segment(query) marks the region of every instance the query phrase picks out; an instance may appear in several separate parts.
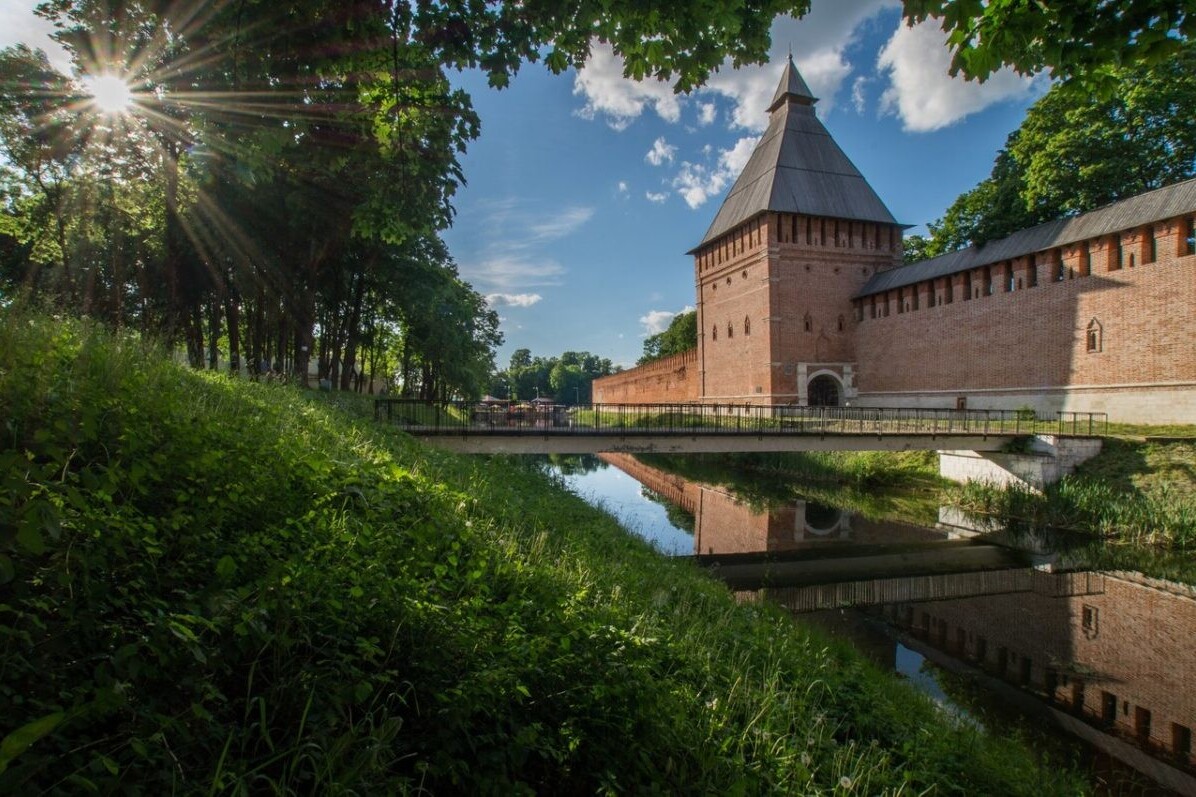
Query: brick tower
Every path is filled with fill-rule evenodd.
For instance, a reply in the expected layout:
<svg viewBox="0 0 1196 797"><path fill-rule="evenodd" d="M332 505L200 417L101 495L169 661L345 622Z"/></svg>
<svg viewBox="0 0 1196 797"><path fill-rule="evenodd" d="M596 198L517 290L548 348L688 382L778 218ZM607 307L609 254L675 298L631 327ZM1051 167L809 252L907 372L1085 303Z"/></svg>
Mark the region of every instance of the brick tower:
<svg viewBox="0 0 1196 797"><path fill-rule="evenodd" d="M842 404L856 396L853 297L876 271L901 264L901 227L858 171L815 116L813 97L790 57L769 108L769 125L698 246L694 250L699 334L698 391L704 401L777 405Z"/></svg>

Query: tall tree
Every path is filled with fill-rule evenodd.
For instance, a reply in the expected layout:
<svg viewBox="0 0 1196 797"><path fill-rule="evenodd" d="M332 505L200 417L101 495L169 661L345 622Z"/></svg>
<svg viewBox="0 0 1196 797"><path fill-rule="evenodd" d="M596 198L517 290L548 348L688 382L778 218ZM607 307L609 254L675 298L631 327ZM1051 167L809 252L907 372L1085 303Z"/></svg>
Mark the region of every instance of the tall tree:
<svg viewBox="0 0 1196 797"><path fill-rule="evenodd" d="M443 71L449 67L481 67L495 86L504 86L523 63L543 60L554 73L585 64L596 41L608 42L623 59L627 76L668 79L679 92L695 87L724 63L760 62L768 54L771 20L780 13L806 14L810 0L722 0L701 6L623 1L577 5L564 14L557 2L488 3L393 0L290 0L208 4L121 0L52 0L41 6L84 74L116 73L138 91L133 112L93 126L71 86L61 86L25 53L8 65L25 76L24 109L9 103L0 112L15 120L6 140L19 142L21 119L51 157L22 175L52 178L5 181L5 218L0 228L28 258L8 260L11 280L51 290L70 304L120 324L127 318L184 344L193 364L215 366L225 344L229 360L271 363L306 378L309 358L317 355L322 373L354 374L366 318L399 304L380 299L397 261L384 248L433 237L452 221L451 200L463 180L458 157L479 129L467 96L450 88ZM939 18L956 48L956 67L981 79L1000 63L1087 79L1120 62L1161 63L1193 35L1187 0L1085 0L1064 4L976 3L971 0L905 0L906 19ZM486 310L462 292L453 312L472 306L475 333L488 339ZM408 330L402 340L425 340L427 379L435 381L431 341ZM64 156L78 142L95 145L89 157ZM84 131L120 125L120 135L89 137ZM447 265L435 284L451 285L456 278ZM36 145L9 162L27 165Z"/></svg>
<svg viewBox="0 0 1196 797"><path fill-rule="evenodd" d="M1046 221L1091 210L1099 206L1196 175L1196 126L1191 123L1189 109L1196 105L1196 45L1186 45L1168 62L1115 71L1117 91L1108 97L1078 93L1064 85L1055 86L1029 109L1022 125L1010 135L995 162L991 176L956 199L941 219L928 225L930 236L926 243L914 242L917 254L929 257L972 244L979 245Z"/></svg>
<svg viewBox="0 0 1196 797"><path fill-rule="evenodd" d="M663 331L650 336L643 343L643 354L637 362L639 366L669 356L693 349L697 347L697 313L693 310L677 314L672 318L668 327Z"/></svg>

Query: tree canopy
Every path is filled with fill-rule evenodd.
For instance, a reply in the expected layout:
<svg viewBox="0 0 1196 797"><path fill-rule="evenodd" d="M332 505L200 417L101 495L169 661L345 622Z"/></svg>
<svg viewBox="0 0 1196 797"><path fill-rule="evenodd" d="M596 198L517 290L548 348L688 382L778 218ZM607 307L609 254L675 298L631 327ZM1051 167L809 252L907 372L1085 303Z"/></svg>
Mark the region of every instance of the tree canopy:
<svg viewBox="0 0 1196 797"><path fill-rule="evenodd" d="M1076 78L1085 86L1111 92L1117 80L1112 71L1131 64L1155 65L1165 63L1196 35L1196 14L1191 0L1068 0L1064 2L1023 2L1019 0L903 0L904 15L910 25L930 18L940 22L953 51L952 72L983 81L1006 64L1024 75L1046 71L1056 78Z"/></svg>
<svg viewBox="0 0 1196 797"><path fill-rule="evenodd" d="M553 397L561 404L589 404L592 399L592 383L594 379L612 374L617 370L610 360L587 352L567 351L558 356L533 357L529 349L519 348L512 354L508 368L493 375L490 382L490 393L497 397L515 400L528 400L540 397Z"/></svg>
<svg viewBox="0 0 1196 797"><path fill-rule="evenodd" d="M669 80L677 92L694 88L721 66L763 61L768 56L770 27L777 14L805 15L810 0L721 0L704 4L648 4L624 0L562 4L545 0L511 3L393 0L293 0L187 4L157 0L50 0L39 7L75 60L76 76L57 75L43 55L19 46L0 52L0 291L28 291L118 326L134 325L184 346L194 366L268 364L306 378L313 360L321 377L341 386L362 385L363 366L401 369L403 390L413 394L465 394L478 390L499 333L482 302L460 278L436 236L453 221L453 198L464 181L459 157L480 130L468 96L450 86L445 69L477 66L503 87L525 62L543 61L554 73L585 65L596 42L607 42L623 60L627 77ZM1083 1L1047 4L954 0L905 0L906 20L936 19L950 36L958 71L981 80L1002 64L1097 82L1123 64L1170 65L1193 34L1188 0ZM1011 145L1010 156L1026 182L1034 212L1051 207L1049 161L1026 163ZM133 101L123 112L91 102L77 78L105 76L128 85ZM658 354L676 350L662 338Z"/></svg>
<svg viewBox="0 0 1196 797"><path fill-rule="evenodd" d="M112 75L129 86L133 102L125 109L104 107L86 96L84 85L51 71L44 56L19 47L0 52L1 233L11 241L0 264L0 291L26 290L120 326L131 323L184 346L192 363L290 372L305 381L312 362L321 378L341 387L362 386L363 362L381 377L402 365L402 389L413 395L481 394L498 341L497 319L476 292L461 280L437 234L452 222L451 199L464 179L457 159L479 128L466 94L452 89L430 49L409 37L408 23L379 4L312 2L219 4L189 11L179 4L62 0L43 6L83 76Z"/></svg>
<svg viewBox="0 0 1196 797"><path fill-rule="evenodd" d="M1186 45L1171 59L1159 64L1115 70L1116 90L1112 96L1086 95L1056 85L1030 108L1021 126L1011 134L996 159L990 177L956 199L942 218L928 225L930 237L912 236L906 243L906 261L928 258L972 244L978 245L1056 218L1076 214L1196 175L1196 126L1191 123L1190 109L1196 106L1196 45Z"/></svg>
<svg viewBox="0 0 1196 797"><path fill-rule="evenodd" d="M677 314L671 320L669 325L664 331L649 336L644 342L642 355L637 362L637 366L693 349L697 347L697 314L695 309Z"/></svg>

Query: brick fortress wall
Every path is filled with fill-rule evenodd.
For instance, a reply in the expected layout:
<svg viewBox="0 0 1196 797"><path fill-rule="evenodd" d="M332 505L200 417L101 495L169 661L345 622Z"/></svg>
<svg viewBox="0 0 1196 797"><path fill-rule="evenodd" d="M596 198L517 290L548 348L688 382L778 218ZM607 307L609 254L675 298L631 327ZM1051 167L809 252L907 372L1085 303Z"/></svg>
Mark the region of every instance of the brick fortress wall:
<svg viewBox="0 0 1196 797"><path fill-rule="evenodd" d="M595 401L606 403L658 403L704 401L785 405L807 403L801 376L827 370L837 375L852 403L875 406L954 407L961 396L969 408L1033 408L1046 417L1055 411L1107 412L1112 420L1196 423L1196 356L1191 319L1196 316L1196 255L1189 254L1192 218L1185 216L1028 255L851 301L870 274L900 262L900 240L886 226L774 213L747 222L695 254L699 349L596 381Z"/></svg>
<svg viewBox="0 0 1196 797"><path fill-rule="evenodd" d="M1186 254L1189 219L1185 217L1026 256L865 298L854 309L860 402L876 406L954 406L957 397L966 397L968 407L1013 408L1030 405L1041 411L1107 411L1113 420L1149 417L1155 422L1192 422L1196 416L1196 348L1193 344L1192 318L1196 316L1196 256Z"/></svg>
<svg viewBox="0 0 1196 797"><path fill-rule="evenodd" d="M807 381L820 372L832 373L844 389L839 399L849 399L854 392L854 364L857 359L851 300L875 272L894 267L902 261L901 228L891 225L789 214L774 214L775 238L771 278L770 326L772 331L772 395L774 404L808 404Z"/></svg>
<svg viewBox="0 0 1196 797"><path fill-rule="evenodd" d="M599 404L674 403L695 402L699 399L698 371L698 354L696 350L690 350L632 369L593 381L593 402Z"/></svg>

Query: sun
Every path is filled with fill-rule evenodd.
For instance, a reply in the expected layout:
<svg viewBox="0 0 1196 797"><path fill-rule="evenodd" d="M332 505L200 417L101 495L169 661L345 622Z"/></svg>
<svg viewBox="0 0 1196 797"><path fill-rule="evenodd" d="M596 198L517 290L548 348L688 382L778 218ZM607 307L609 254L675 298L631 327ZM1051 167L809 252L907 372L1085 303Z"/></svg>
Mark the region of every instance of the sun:
<svg viewBox="0 0 1196 797"><path fill-rule="evenodd" d="M132 91L126 82L119 76L111 74L83 77L84 87L96 109L103 113L113 115L123 113L129 109L133 99Z"/></svg>

